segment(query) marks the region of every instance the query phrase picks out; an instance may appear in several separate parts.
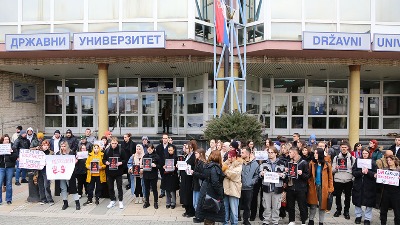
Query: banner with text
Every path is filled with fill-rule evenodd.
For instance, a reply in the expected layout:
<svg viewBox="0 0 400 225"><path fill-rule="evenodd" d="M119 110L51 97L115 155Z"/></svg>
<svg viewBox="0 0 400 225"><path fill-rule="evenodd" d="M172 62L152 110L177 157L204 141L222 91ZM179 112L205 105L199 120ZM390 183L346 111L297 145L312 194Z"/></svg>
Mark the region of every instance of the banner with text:
<svg viewBox="0 0 400 225"><path fill-rule="evenodd" d="M46 156L44 152L39 150L20 149L19 158L19 168L42 170L46 164L46 160L45 156Z"/></svg>
<svg viewBox="0 0 400 225"><path fill-rule="evenodd" d="M11 149L12 151L11 144L0 144L0 155L12 154L11 153Z"/></svg>
<svg viewBox="0 0 400 225"><path fill-rule="evenodd" d="M369 33L350 33L328 32L303 32L303 40L302 44L304 49L315 49L322 50L320 49L331 50L362 50L369 51L371 48L371 38Z"/></svg>
<svg viewBox="0 0 400 225"><path fill-rule="evenodd" d="M132 31L130 32L93 32L75 33L73 37L74 44L73 47L74 50L81 50L104 49L130 49L153 48L165 48L165 43L166 43L164 31Z"/></svg>
<svg viewBox="0 0 400 225"><path fill-rule="evenodd" d="M46 162L47 164L46 169L47 179L50 180L69 180L71 177L75 167L75 161L76 159L74 155L47 155L46 158Z"/></svg>
<svg viewBox="0 0 400 225"><path fill-rule="evenodd" d="M374 37L372 45L372 50L375 51L400 51L400 34L374 34Z"/></svg>
<svg viewBox="0 0 400 225"><path fill-rule="evenodd" d="M376 182L379 183L391 185L395 186L399 186L399 175L400 175L398 171L386 170L377 169L377 177Z"/></svg>
<svg viewBox="0 0 400 225"><path fill-rule="evenodd" d="M6 51L25 51L46 50L70 50L70 33L42 33L40 34L6 34L5 45L6 43Z"/></svg>

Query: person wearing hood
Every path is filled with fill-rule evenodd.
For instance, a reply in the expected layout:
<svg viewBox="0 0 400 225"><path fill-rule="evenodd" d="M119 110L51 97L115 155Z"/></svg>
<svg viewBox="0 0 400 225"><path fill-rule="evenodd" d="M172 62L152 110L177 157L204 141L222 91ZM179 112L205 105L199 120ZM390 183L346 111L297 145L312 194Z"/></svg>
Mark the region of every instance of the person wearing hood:
<svg viewBox="0 0 400 225"><path fill-rule="evenodd" d="M308 141L307 145L311 147L313 151L314 150L318 147L317 146L316 135L315 134L311 134Z"/></svg>
<svg viewBox="0 0 400 225"><path fill-rule="evenodd" d="M31 142L32 145L32 142L37 143L37 136L32 127L30 127L26 130L27 135L27 139ZM34 147L36 147L35 145Z"/></svg>
<svg viewBox="0 0 400 225"><path fill-rule="evenodd" d="M283 187L286 176L285 170L286 166L286 162L277 158L279 151L275 148L271 146L268 150L268 159L264 161L260 166L260 171L259 176L263 179L266 172L271 172L279 174L279 183L273 183L262 181L262 185L263 195L262 201L265 211L264 209L263 218L264 216L263 224L268 224L271 222L275 225L279 223L280 216L279 216L282 197Z"/></svg>
<svg viewBox="0 0 400 225"><path fill-rule="evenodd" d="M369 142L369 148L368 146L370 153L370 158L374 161L375 161L383 157L383 153L379 150L378 144L379 144L377 140L374 139Z"/></svg>
<svg viewBox="0 0 400 225"><path fill-rule="evenodd" d="M51 140L50 141L50 150L54 152L55 155L60 149L60 145L61 139L60 131L59 130L55 130L54 134Z"/></svg>
<svg viewBox="0 0 400 225"><path fill-rule="evenodd" d="M241 194L242 183L241 182L242 162L241 158L237 159L237 153L234 149L228 152L228 160L223 163L222 169L224 173L225 177L223 182L224 194L225 216L225 224L229 224L230 221L232 225L238 225L238 209L239 201Z"/></svg>
<svg viewBox="0 0 400 225"><path fill-rule="evenodd" d="M67 141L69 145L71 150L75 152L77 152L79 147L78 148L79 144L79 140L73 135L71 130L69 129L67 129L65 137L61 140L66 141Z"/></svg>
<svg viewBox="0 0 400 225"><path fill-rule="evenodd" d="M331 139L330 144L330 148L328 149L328 153L331 157L332 161L333 160L335 156L339 155L340 151L341 152L339 143L337 139L336 138L332 138L334 139Z"/></svg>
<svg viewBox="0 0 400 225"><path fill-rule="evenodd" d="M14 143L12 147L13 151L15 151L19 157L20 148L21 149L29 149L30 145L30 141L27 138L27 134L25 130L21 130L20 132L20 136L18 138ZM15 184L16 185L21 185L21 183L28 183L28 181L26 179L26 169L20 168L19 167L19 159L18 157L16 164ZM20 184L19 180L20 177L20 175L22 179Z"/></svg>
<svg viewBox="0 0 400 225"><path fill-rule="evenodd" d="M259 177L259 165L256 159L251 153L250 149L245 148L241 150L241 157L243 160L242 172L241 177L242 182L241 199L241 205L244 209L243 216L244 225L250 225L249 218L250 220L250 210L254 184L258 181Z"/></svg>
<svg viewBox="0 0 400 225"><path fill-rule="evenodd" d="M212 151L208 159L208 163L204 165L203 173L206 178L201 186L199 200L196 210L196 217L200 220L204 220L204 225L213 225L217 222L225 222L225 208L223 199L224 189L223 185L224 175L222 171L221 164L222 166L221 154L217 151ZM203 205L205 201L206 195L207 195L217 200L220 207L219 211L215 213L204 209ZM251 198L247 200L250 202Z"/></svg>
<svg viewBox="0 0 400 225"><path fill-rule="evenodd" d="M137 175L133 175L134 171L133 165L139 166L139 169L143 164L143 159L145 154L144 151L142 144L137 144L136 147L135 153L131 155L128 161L127 168L128 166L128 171L130 178L130 182L131 192L132 196L135 196L135 204L143 204L143 197L145 193L143 175L143 170L139 170L139 176Z"/></svg>

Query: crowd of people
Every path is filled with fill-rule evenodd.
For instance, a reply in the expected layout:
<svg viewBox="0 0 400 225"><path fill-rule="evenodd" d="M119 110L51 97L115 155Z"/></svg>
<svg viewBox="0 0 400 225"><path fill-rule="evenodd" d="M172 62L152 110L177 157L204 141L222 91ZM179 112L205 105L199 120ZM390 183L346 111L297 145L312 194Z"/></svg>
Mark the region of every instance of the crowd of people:
<svg viewBox="0 0 400 225"><path fill-rule="evenodd" d="M70 180L60 180L58 185L63 202L62 210L68 208L68 195L73 195L77 211L81 209L80 200L85 191L88 200L82 206L94 204L99 205L99 198L110 198L107 208L115 207L117 202L115 186L117 190L119 208L123 210L123 174L127 175L128 183L125 187L135 197L134 204L142 204L144 209L150 207L150 194L153 194L153 206L156 210L160 207L158 199L166 197L165 208L174 209L181 204L185 210L182 216L193 217L193 223L213 224L217 222L235 225L242 221L244 225L249 225L258 215L264 224L278 224L280 220L288 215L290 225L295 225L295 205L297 201L301 223L313 225L318 211L318 224L323 225L326 213L330 213L333 197L336 204L335 217L343 215L345 219L350 219L350 208L351 202L355 207L355 223L369 225L373 219L372 208L380 209L379 219L382 225L387 225L387 214L390 209L394 210L395 225L400 225L400 186L386 183L377 183L377 169L385 170L399 175L400 136L396 137L394 145L385 150L380 149L377 141L372 139L367 147L357 142L352 149L347 140L323 140L317 141L314 134L307 140L302 140L299 133L295 133L291 141L284 137L280 137L274 142L270 139L265 140L263 148L257 151L253 140L231 140L224 142L220 140L210 140L208 150L200 149L195 140L188 141L180 152L167 134L163 134L160 143L155 146L151 144L146 136L142 136L142 143L136 143L131 140L131 134L125 134L121 142L108 130L99 142L95 140L89 128L79 139L68 129L63 137L57 129L50 140L45 140L43 133L35 133L31 127L24 131L19 125L17 131L12 137L5 135L0 138L0 144L11 144L10 154L0 155L0 182L5 190L7 204L12 204L12 181L15 171L15 186L27 182L27 172L35 173L40 196L40 204L54 204L46 169L29 171L19 167L19 150L24 149L41 150L47 155L75 155L87 151L87 158L76 158L75 168ZM179 202L176 196L179 191ZM0 204L4 201L1 195Z"/></svg>

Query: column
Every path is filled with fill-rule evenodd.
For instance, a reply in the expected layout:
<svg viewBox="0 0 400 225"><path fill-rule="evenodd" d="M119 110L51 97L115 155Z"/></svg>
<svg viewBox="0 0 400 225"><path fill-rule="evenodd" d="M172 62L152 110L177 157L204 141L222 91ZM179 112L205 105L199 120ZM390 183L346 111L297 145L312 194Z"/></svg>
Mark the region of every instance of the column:
<svg viewBox="0 0 400 225"><path fill-rule="evenodd" d="M223 104L225 92L225 88L224 81L217 81L217 116L219 116L221 109L221 108ZM221 64L221 67L218 74L218 78L224 78L224 68Z"/></svg>
<svg viewBox="0 0 400 225"><path fill-rule="evenodd" d="M350 91L349 96L350 94L349 107L349 138L350 146L354 146L359 140L359 127L360 99L360 72L361 66L359 65L351 65L349 66L350 74Z"/></svg>
<svg viewBox="0 0 400 225"><path fill-rule="evenodd" d="M239 101L237 102L235 93L233 91L232 94L234 99L233 100L233 107L234 111L237 111L239 106L239 103L240 102L242 102L242 100L243 96L240 96L238 92L239 88L239 82L237 81L233 82L235 83L236 90L235 90L238 96ZM240 69L239 63L234 63L233 68L233 75L236 79L237 78L239 77L239 73Z"/></svg>
<svg viewBox="0 0 400 225"><path fill-rule="evenodd" d="M99 64L98 65L98 138L100 139L105 133L109 128L108 111L108 68L109 64L101 63Z"/></svg>

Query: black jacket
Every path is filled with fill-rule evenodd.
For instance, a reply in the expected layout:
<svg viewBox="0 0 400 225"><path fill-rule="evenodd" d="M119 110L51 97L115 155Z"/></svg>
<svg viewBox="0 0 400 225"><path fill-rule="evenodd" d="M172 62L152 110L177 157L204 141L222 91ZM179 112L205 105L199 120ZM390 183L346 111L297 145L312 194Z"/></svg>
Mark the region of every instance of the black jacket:
<svg viewBox="0 0 400 225"><path fill-rule="evenodd" d="M178 171L176 167L177 161L177 156L168 154L169 155L165 158L168 159L173 159L174 161L174 166L175 170L173 171L166 171L165 170L164 175L162 178L161 185L161 189L168 191L175 191L179 189L179 182Z"/></svg>
<svg viewBox="0 0 400 225"><path fill-rule="evenodd" d="M143 161L147 158L151 158L153 163L157 166L156 167L152 167L152 170L150 171L143 171L143 178L146 179L158 179L158 171L162 166L160 157L154 150L151 155L148 153L143 156ZM144 163L143 164L144 166Z"/></svg>
<svg viewBox="0 0 400 225"><path fill-rule="evenodd" d="M181 180L180 187L180 194L179 192L180 197L180 201L182 205L188 206L193 205L193 175L187 175L186 171L180 171ZM191 155L186 161L188 165L191 165L192 171L195 167L195 155L193 152Z"/></svg>
<svg viewBox="0 0 400 225"><path fill-rule="evenodd" d="M132 155L136 153L136 143L131 140L127 141L129 142L122 141L121 146L121 148L125 153L128 158L132 156Z"/></svg>
<svg viewBox="0 0 400 225"><path fill-rule="evenodd" d="M359 207L364 206L371 207L375 207L376 201L376 196L377 194L376 189L377 185L374 176L376 174L377 168L375 161L371 160L372 164L371 169L369 169L367 174L363 174L361 168L357 168L357 161L360 159L356 159L355 163L353 164L352 171L354 178L352 193L352 201L354 205Z"/></svg>
<svg viewBox="0 0 400 225"><path fill-rule="evenodd" d="M157 145L155 150L158 155L159 155L160 159L160 164L161 162L163 166L165 162L165 160L166 155L168 155L168 148L171 144L168 143L165 149L162 143L158 145ZM177 155L176 151L174 151L174 154Z"/></svg>
<svg viewBox="0 0 400 225"><path fill-rule="evenodd" d="M77 174L85 174L87 173L86 162L87 159L86 158L84 159L78 159L78 161L75 165L74 173Z"/></svg>
<svg viewBox="0 0 400 225"><path fill-rule="evenodd" d="M118 157L118 162L122 162L122 165L118 166L118 169L116 170L111 170L109 169L109 165L106 166L106 174L110 176L120 176L124 174L124 166L127 162L127 158L124 151L123 152L117 144L117 147L113 149L111 147L106 150L103 158L103 162L105 165L107 161L110 162L111 162L110 156L111 157Z"/></svg>
<svg viewBox="0 0 400 225"><path fill-rule="evenodd" d="M19 157L19 153L20 149L29 149L30 147L30 143L29 139L25 138L24 138L20 135L14 143L12 147L13 151L15 151Z"/></svg>
<svg viewBox="0 0 400 225"><path fill-rule="evenodd" d="M200 192L198 204L196 210L196 218L209 220L217 222L224 222L225 218L225 210L223 198L223 182L224 176L220 165L214 162L210 162L204 166L204 173L207 178L204 181L201 187ZM220 207L220 211L217 213L208 212L202 208L206 194L210 196L215 199L219 200Z"/></svg>
<svg viewBox="0 0 400 225"><path fill-rule="evenodd" d="M0 168L14 168L16 163L16 158L17 160L18 156L17 152L13 150L10 155L0 155Z"/></svg>
<svg viewBox="0 0 400 225"><path fill-rule="evenodd" d="M309 172L309 165L306 160L300 159L301 160L297 161L298 170L302 170L302 174L297 176L299 177L297 179L288 177L288 183L287 188L290 190L298 191L303 192L301 191L307 192L308 187L308 183L307 182L310 175ZM293 185L290 186L288 185L292 182ZM289 160L288 164L290 162Z"/></svg>
<svg viewBox="0 0 400 225"><path fill-rule="evenodd" d="M73 135L72 134L70 138L66 137L66 136L61 139L61 141L66 141L68 144L70 149L74 151L74 152L78 151L78 146L79 142L77 138Z"/></svg>
<svg viewBox="0 0 400 225"><path fill-rule="evenodd" d="M201 184L204 180L206 178L203 171L204 171L204 162L200 160L196 160L198 161L196 162L193 174L193 191L200 191Z"/></svg>
<svg viewBox="0 0 400 225"><path fill-rule="evenodd" d="M396 145L395 144L393 145L388 149L391 150L393 152L393 156L394 155L398 158L400 159L400 148L397 152L397 155L396 152Z"/></svg>

